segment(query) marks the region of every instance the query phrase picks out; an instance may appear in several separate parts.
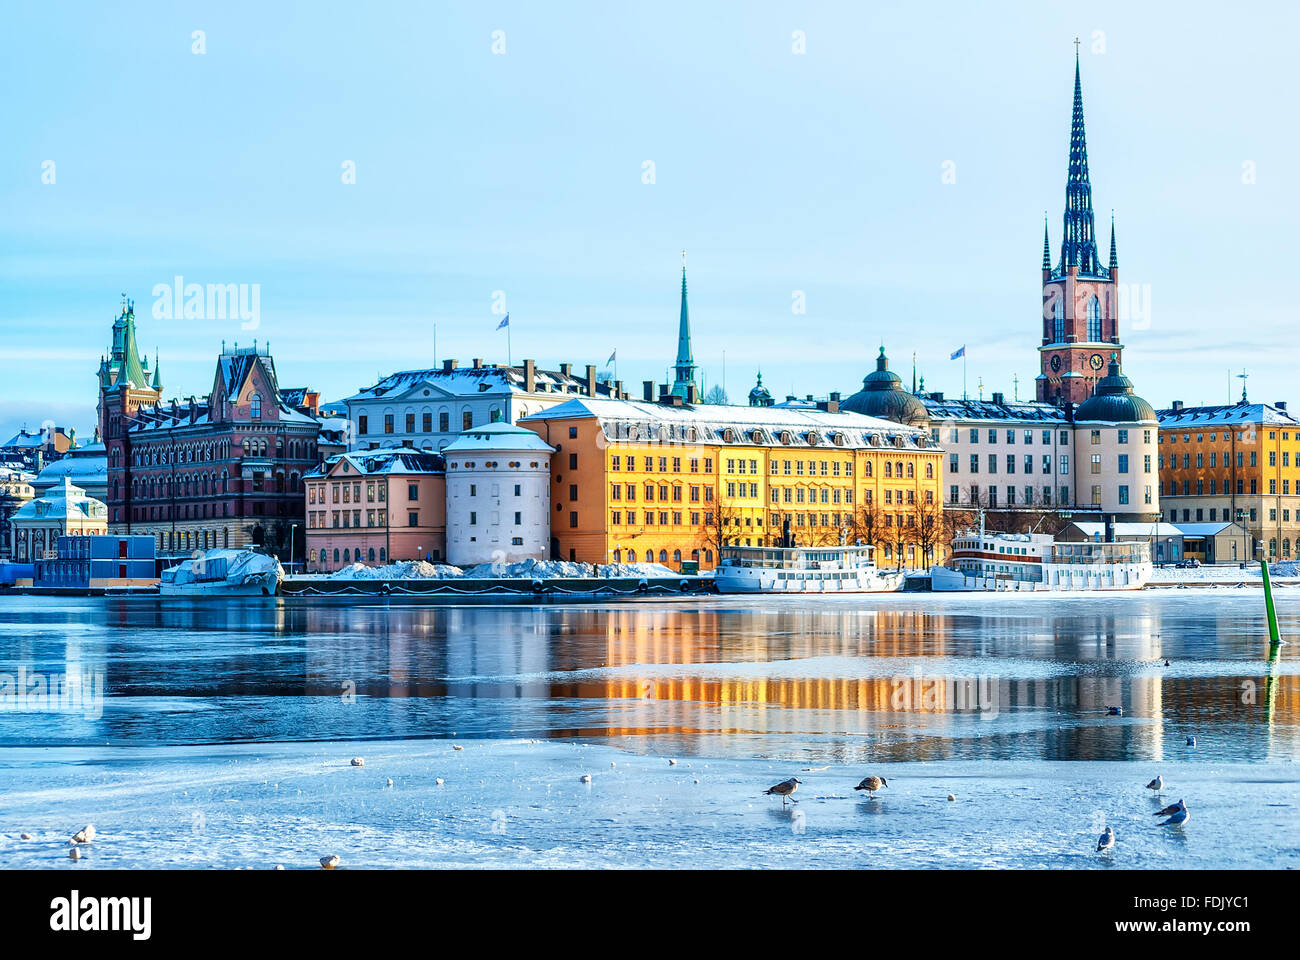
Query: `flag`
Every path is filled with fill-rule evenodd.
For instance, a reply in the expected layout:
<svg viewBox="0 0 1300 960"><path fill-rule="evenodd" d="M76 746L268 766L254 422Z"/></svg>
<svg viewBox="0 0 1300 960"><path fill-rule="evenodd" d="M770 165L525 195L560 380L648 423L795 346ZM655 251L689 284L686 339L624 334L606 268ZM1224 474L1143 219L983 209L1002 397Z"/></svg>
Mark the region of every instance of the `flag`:
<svg viewBox="0 0 1300 960"><path fill-rule="evenodd" d="M498 325L496 329L499 330L509 325L509 314L507 313L503 319Z"/></svg>
<svg viewBox="0 0 1300 960"><path fill-rule="evenodd" d="M607 361L606 366L608 366L614 362L616 358L616 348L611 354Z"/></svg>
<svg viewBox="0 0 1300 960"><path fill-rule="evenodd" d="M965 356L965 344L963 346L951 354L950 359L957 359Z"/></svg>

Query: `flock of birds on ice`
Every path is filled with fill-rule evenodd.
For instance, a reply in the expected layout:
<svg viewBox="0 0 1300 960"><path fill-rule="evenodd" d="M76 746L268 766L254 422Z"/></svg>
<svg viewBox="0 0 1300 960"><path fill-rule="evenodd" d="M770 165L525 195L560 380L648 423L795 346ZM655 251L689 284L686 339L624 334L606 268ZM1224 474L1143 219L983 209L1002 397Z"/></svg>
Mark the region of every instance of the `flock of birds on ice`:
<svg viewBox="0 0 1300 960"><path fill-rule="evenodd" d="M1159 825L1180 827L1189 822L1190 814L1184 799L1179 800L1154 813L1158 817L1168 817ZM795 776L770 786L762 795L781 797L783 806L787 803L799 803L793 797L803 782ZM97 829L91 823L70 838L69 858L76 860L82 859L81 846L94 843ZM877 800L876 792L888 787L888 780L884 776L868 775L852 789L866 792L869 800ZM1112 827L1106 826L1098 840L1096 851L1101 852L1112 850L1116 843L1116 834ZM335 870L342 862L338 854L329 854L320 858L321 869ZM1158 775L1145 786L1159 797L1166 786L1162 775ZM353 757L350 761L351 767L363 767L365 762L363 757ZM585 784L592 784L591 774L584 774L578 779ZM393 778L386 778L385 787L394 787ZM1187 737L1188 746L1195 746L1195 737ZM22 833L21 840L32 840L31 834ZM463 751L463 745L455 744L452 750ZM668 759L668 765L677 766L677 759ZM956 801L956 796L949 792L947 801ZM439 787L445 783L441 777L435 781ZM284 870L283 865L277 865L275 869Z"/></svg>

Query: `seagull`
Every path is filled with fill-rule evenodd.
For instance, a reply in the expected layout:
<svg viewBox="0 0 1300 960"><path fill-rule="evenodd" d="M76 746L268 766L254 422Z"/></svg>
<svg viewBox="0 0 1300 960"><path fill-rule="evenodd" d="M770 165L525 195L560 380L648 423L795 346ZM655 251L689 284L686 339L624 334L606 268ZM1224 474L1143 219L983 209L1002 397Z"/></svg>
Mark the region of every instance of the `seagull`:
<svg viewBox="0 0 1300 960"><path fill-rule="evenodd" d="M672 758L668 759L668 763L670 766L674 766L678 764L676 759L670 759Z"/></svg>
<svg viewBox="0 0 1300 960"><path fill-rule="evenodd" d="M453 745L453 750L456 751L463 751L464 747L462 745L456 744L458 745Z"/></svg>
<svg viewBox="0 0 1300 960"><path fill-rule="evenodd" d="M1162 776L1159 775L1146 785L1146 789L1154 790L1157 794L1161 792L1164 786L1164 782Z"/></svg>
<svg viewBox="0 0 1300 960"><path fill-rule="evenodd" d="M322 868L328 870L332 870L336 868L341 861L339 855L329 855L320 858L320 863Z"/></svg>
<svg viewBox="0 0 1300 960"><path fill-rule="evenodd" d="M354 767L359 767L364 766L364 759L360 757L353 757L350 762L350 765Z"/></svg>
<svg viewBox="0 0 1300 960"><path fill-rule="evenodd" d="M878 777L873 775L865 778L853 789L858 790L865 790L868 792L870 799L875 799L875 792L883 787L887 787L887 780L882 777Z"/></svg>
<svg viewBox="0 0 1300 960"><path fill-rule="evenodd" d="M592 782L592 778L589 774L585 774L580 777L580 781L583 783L588 783L588 784Z"/></svg>
<svg viewBox="0 0 1300 960"><path fill-rule="evenodd" d="M1155 816L1166 816L1170 817L1160 825L1183 825L1189 820L1189 811L1184 801L1181 799L1175 804L1171 805L1156 813Z"/></svg>
<svg viewBox="0 0 1300 960"><path fill-rule="evenodd" d="M1097 848L1098 852L1112 848L1115 844L1115 835L1112 827L1107 826L1099 838Z"/></svg>
<svg viewBox="0 0 1300 960"><path fill-rule="evenodd" d="M798 788L801 782L798 778L790 778L769 788L768 790L764 791L764 795L776 795L781 796L784 804Z"/></svg>
<svg viewBox="0 0 1300 960"><path fill-rule="evenodd" d="M70 839L70 844L75 845L85 843L92 843L96 835L96 828L92 825L87 825Z"/></svg>
<svg viewBox="0 0 1300 960"><path fill-rule="evenodd" d="M1167 667L1172 665L1168 658L1166 658L1163 665Z"/></svg>
<svg viewBox="0 0 1300 960"><path fill-rule="evenodd" d="M956 801L956 797L955 795L950 793L947 797L947 800L951 802Z"/></svg>

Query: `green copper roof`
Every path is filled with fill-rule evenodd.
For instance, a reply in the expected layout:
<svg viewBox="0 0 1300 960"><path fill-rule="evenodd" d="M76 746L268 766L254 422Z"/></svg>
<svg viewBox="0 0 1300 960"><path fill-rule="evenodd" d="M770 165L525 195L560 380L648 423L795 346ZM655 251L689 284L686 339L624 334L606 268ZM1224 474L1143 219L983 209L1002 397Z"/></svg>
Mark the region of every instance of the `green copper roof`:
<svg viewBox="0 0 1300 960"><path fill-rule="evenodd" d="M683 259L679 327L679 341L676 360L674 367L675 371L672 393L683 397L687 395L689 385L695 383L696 366L694 362L692 349L687 294L687 283L683 252Z"/></svg>

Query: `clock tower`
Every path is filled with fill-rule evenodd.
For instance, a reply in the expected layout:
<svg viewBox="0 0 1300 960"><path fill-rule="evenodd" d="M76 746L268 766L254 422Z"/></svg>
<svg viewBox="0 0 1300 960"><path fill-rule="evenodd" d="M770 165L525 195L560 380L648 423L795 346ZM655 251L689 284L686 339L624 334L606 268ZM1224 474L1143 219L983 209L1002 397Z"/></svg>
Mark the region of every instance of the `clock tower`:
<svg viewBox="0 0 1300 960"><path fill-rule="evenodd" d="M1045 218L1042 270L1042 336L1040 373L1036 380L1038 401L1079 404L1090 397L1113 355L1118 362L1122 349L1118 335L1117 266L1114 220L1112 215L1109 261L1102 266L1097 247L1088 165L1077 44L1076 40L1076 65L1066 198L1060 259L1053 267Z"/></svg>

